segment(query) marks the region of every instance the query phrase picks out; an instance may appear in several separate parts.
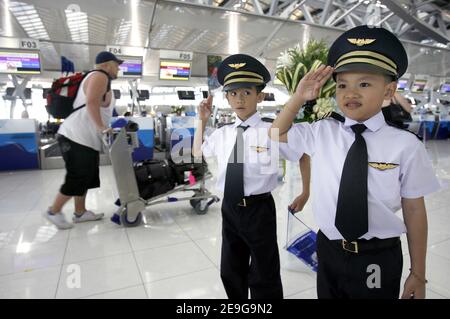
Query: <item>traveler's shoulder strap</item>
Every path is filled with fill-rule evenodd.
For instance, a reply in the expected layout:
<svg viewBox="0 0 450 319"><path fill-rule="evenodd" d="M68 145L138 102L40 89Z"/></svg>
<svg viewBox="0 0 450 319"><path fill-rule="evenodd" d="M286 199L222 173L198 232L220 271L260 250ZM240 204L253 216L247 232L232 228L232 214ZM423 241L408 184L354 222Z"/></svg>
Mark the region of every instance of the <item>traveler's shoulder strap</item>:
<svg viewBox="0 0 450 319"><path fill-rule="evenodd" d="M77 92L75 96L77 96L78 92L79 88L80 89L82 81L87 77L87 75L93 72L97 71L102 73L106 75L108 79L107 90L103 96L103 99L101 100L105 101L106 97L106 95L111 89L111 78L109 74L106 71L98 69L99 70L92 70L85 73L81 82L80 83L79 87L77 88ZM85 103L76 108L75 107L71 113L73 113L78 110L86 106L86 103Z"/></svg>

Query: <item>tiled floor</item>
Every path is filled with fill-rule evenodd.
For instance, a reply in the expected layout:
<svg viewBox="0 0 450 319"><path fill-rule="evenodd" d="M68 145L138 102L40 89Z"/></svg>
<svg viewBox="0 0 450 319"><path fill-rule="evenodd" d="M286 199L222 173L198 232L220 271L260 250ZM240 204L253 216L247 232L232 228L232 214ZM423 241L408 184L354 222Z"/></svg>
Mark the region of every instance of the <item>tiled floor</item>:
<svg viewBox="0 0 450 319"><path fill-rule="evenodd" d="M89 193L88 200L89 208L106 213L107 218L97 222L78 224L71 230L59 231L42 218L41 214L51 202L63 178L64 170L36 171L26 171L0 174L0 298L226 298L219 276L219 267L221 236L220 204L213 204L206 215L196 215L187 202L164 204L149 207L145 212L145 224L137 228L122 228L110 222L109 218L115 210L116 191L111 167L101 167L102 188ZM426 198L429 222L429 243L427 263L427 274L429 281L427 288L427 298L450 298L450 207L450 141L429 141L427 147L438 176L447 188ZM315 274L284 250L287 234L287 206L296 195L300 187L298 168L295 164L288 164L286 180L274 193L278 210L278 241L280 246L284 292L286 298L316 298ZM300 216L304 222L314 228L310 201ZM290 224L290 237L294 236L302 226L297 222ZM404 274L409 267L407 247L403 239L405 259ZM69 203L65 208L66 216L70 216L73 205ZM209 186L215 181L210 179Z"/></svg>

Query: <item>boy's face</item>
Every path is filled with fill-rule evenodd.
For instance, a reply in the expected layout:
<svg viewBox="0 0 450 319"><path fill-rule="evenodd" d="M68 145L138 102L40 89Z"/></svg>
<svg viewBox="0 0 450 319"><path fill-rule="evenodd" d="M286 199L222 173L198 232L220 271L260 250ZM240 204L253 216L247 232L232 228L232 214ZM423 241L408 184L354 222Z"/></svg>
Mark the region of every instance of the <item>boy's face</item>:
<svg viewBox="0 0 450 319"><path fill-rule="evenodd" d="M347 117L360 122L367 120L379 112L385 99L389 99L394 95L396 88L396 82L388 82L382 74L362 72L343 72L336 75L336 97L338 106Z"/></svg>
<svg viewBox="0 0 450 319"><path fill-rule="evenodd" d="M251 87L247 88L240 88L232 90L226 92L226 97L231 107L240 119L244 121L254 114L256 111L257 104L261 102L264 98L264 92L257 93L256 87Z"/></svg>

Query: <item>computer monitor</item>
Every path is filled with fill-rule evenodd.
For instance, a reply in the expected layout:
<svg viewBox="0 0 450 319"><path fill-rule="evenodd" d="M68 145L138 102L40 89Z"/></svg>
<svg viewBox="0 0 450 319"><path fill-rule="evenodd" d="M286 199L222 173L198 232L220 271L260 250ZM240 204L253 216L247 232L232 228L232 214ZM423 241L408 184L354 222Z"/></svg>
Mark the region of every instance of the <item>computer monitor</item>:
<svg viewBox="0 0 450 319"><path fill-rule="evenodd" d="M411 87L411 92L414 93L422 93L426 87L427 81L426 79L415 79Z"/></svg>
<svg viewBox="0 0 450 319"><path fill-rule="evenodd" d="M39 51L23 50L4 49L0 49L0 73L5 74L21 74L26 75L41 74L41 62L40 55Z"/></svg>
<svg viewBox="0 0 450 319"><path fill-rule="evenodd" d="M275 101L275 98L274 93L265 93L264 101Z"/></svg>
<svg viewBox="0 0 450 319"><path fill-rule="evenodd" d="M143 73L143 57L141 56L116 56L120 59L124 61L119 67L121 73L120 77L127 78L137 78L142 77Z"/></svg>
<svg viewBox="0 0 450 319"><path fill-rule="evenodd" d="M160 69L159 76L160 80L168 80L185 81L189 80L191 71L191 63L184 61L164 60L160 60Z"/></svg>
<svg viewBox="0 0 450 319"><path fill-rule="evenodd" d="M6 95L10 97L12 97L14 92L16 88L12 87L7 87L6 90ZM25 88L24 93L25 99L31 99L31 88Z"/></svg>
<svg viewBox="0 0 450 319"><path fill-rule="evenodd" d="M149 91L147 90L138 90L138 99L141 101L148 99L149 99Z"/></svg>
<svg viewBox="0 0 450 319"><path fill-rule="evenodd" d="M443 83L441 86L439 91L441 92L439 93L450 93L450 83L446 82L447 83Z"/></svg>
<svg viewBox="0 0 450 319"><path fill-rule="evenodd" d="M195 95L194 91L177 91L178 96L179 100L195 100Z"/></svg>
<svg viewBox="0 0 450 319"><path fill-rule="evenodd" d="M14 95L13 94L15 90L15 88L13 87L7 87L6 90L6 96L10 97Z"/></svg>
<svg viewBox="0 0 450 319"><path fill-rule="evenodd" d="M31 93L31 88L25 88L24 93L25 99L31 99L31 95L32 91Z"/></svg>
<svg viewBox="0 0 450 319"><path fill-rule="evenodd" d="M47 99L47 96L49 92L51 89L52 88L43 88L43 90L42 95L43 99Z"/></svg>
<svg viewBox="0 0 450 319"><path fill-rule="evenodd" d="M408 79L399 79L397 83L397 91L401 92L405 91L406 87L407 89Z"/></svg>
<svg viewBox="0 0 450 319"><path fill-rule="evenodd" d="M117 89L113 89L114 98L116 99L116 100L121 98L121 91Z"/></svg>

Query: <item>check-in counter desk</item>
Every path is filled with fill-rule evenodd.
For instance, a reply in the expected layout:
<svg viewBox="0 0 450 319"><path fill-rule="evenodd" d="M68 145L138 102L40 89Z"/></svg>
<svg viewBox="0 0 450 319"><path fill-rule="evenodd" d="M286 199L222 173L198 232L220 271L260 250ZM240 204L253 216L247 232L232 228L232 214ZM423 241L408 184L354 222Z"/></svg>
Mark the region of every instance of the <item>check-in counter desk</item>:
<svg viewBox="0 0 450 319"><path fill-rule="evenodd" d="M2 119L0 122L0 171L5 171L29 169L39 169L39 161L38 144L39 138L37 121L32 119Z"/></svg>

